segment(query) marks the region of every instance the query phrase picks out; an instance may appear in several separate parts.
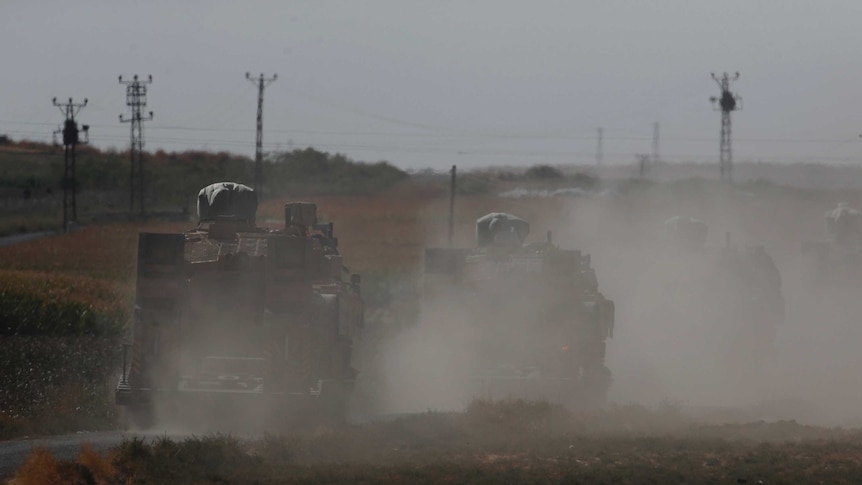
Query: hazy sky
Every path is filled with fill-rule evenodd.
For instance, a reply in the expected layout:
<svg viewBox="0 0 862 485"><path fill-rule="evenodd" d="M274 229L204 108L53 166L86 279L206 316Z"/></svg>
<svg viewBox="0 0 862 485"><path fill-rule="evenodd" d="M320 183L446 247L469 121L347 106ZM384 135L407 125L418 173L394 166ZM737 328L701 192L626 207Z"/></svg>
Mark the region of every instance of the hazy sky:
<svg viewBox="0 0 862 485"><path fill-rule="evenodd" d="M4 61L0 76L0 131L18 139L49 140L62 117L50 99L89 99L78 120L91 126L91 141L99 146L124 148L129 142L129 125L118 122L118 114L128 114L118 75L153 75L148 108L156 118L146 124L146 148L226 150L252 156L255 137L256 89L244 76L246 71L280 76L265 92L265 151L312 146L367 161L386 160L408 168L547 163L595 163L597 128L603 127L605 163L633 163L636 153L651 152L653 123L660 122L660 154L667 161L716 161L720 118L707 99L719 92L709 72L741 72L733 88L743 97L743 110L733 114L734 160L862 162L862 61L862 1L739 0L451 1L161 1L79 0L75 2L3 0L0 5L0 39Z"/></svg>

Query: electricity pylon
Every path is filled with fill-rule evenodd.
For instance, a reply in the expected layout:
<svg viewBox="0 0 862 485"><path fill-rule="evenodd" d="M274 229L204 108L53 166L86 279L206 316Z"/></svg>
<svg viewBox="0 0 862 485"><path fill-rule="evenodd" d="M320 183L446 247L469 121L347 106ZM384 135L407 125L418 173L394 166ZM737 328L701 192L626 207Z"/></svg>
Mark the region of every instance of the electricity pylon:
<svg viewBox="0 0 862 485"><path fill-rule="evenodd" d="M83 125L79 131L75 117L80 110L87 105L86 97L82 103L74 103L71 97L66 104L59 104L56 97L51 101L64 114L65 118L62 128L54 132L54 143L57 144L56 135L62 134L64 150L63 201L63 231L68 232L70 224L77 221L76 197L76 178L75 174L76 156L75 149L78 144L87 144L89 125ZM84 134L84 140L79 135L82 130Z"/></svg>
<svg viewBox="0 0 862 485"><path fill-rule="evenodd" d="M738 72L732 77L725 72L720 78L715 73L711 73L712 77L720 87L721 91L721 97L710 97L710 100L716 109L721 111L720 166L720 172L721 180L732 184L732 156L731 133L731 121L730 112L742 109L741 101L743 99L730 91L730 84L739 78Z"/></svg>
<svg viewBox="0 0 862 485"><path fill-rule="evenodd" d="M130 202L129 211L130 215L134 213L136 197L139 204L139 213L142 217L145 213L144 204L144 190L145 186L143 164L143 122L153 120L153 111L149 112L147 117L142 116L141 112L147 103L147 85L152 83L152 76L148 76L147 80L139 80L138 75L134 75L132 80L125 81L119 75L119 83L126 85L126 103L131 113L129 118L124 118L122 114L118 116L121 123L129 122L131 126L130 141Z"/></svg>

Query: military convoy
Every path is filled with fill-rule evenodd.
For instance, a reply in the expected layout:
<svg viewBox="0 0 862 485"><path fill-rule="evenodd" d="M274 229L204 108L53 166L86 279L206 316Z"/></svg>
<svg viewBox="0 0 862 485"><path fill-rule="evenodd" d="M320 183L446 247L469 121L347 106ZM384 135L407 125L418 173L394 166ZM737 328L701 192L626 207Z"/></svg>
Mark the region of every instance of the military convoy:
<svg viewBox="0 0 862 485"><path fill-rule="evenodd" d="M530 229L527 221L505 213L490 213L476 220L476 247L467 249L447 248L428 248L425 252L425 304L456 308L466 314L464 324L470 327L474 336L472 347L475 367L462 370L470 374L475 386L475 397L541 399L578 406L600 404L605 401L612 376L605 364L606 341L613 336L615 304L601 294L589 255L573 250L562 249L553 243L550 232L546 241L525 243Z"/></svg>
<svg viewBox="0 0 862 485"><path fill-rule="evenodd" d="M241 425L243 421L287 418L292 409L322 411L334 417L342 413L357 372L351 365L351 346L364 324L359 275L350 274L343 263L331 223L318 223L315 204L297 202L284 205L284 226L269 229L256 225L257 196L251 188L235 183L218 183L201 190L198 201L198 226L184 233L140 233L138 247L136 289L132 340L126 347L122 377L116 389L116 403L125 408L131 425L145 426L156 420L186 413L196 417L218 410L205 424Z"/></svg>
<svg viewBox="0 0 862 485"><path fill-rule="evenodd" d="M295 416L304 420L309 412L342 417L358 371L352 366L351 349L364 324L360 279L345 268L331 223L318 223L315 204L296 202L284 205L284 223L279 227L264 227L256 224L257 197L253 190L240 184L220 182L199 191L197 227L183 233L140 233L139 240L133 335L125 350L122 376L116 390L116 403L125 408L131 425L146 425L158 418L189 409L193 415L216 409L216 423L244 416L277 420ZM475 248L426 248L424 256L424 304L457 309L470 331L471 367L463 370L475 385L474 397L542 399L575 406L604 404L612 378L605 361L606 343L614 334L615 303L602 294L589 254L558 247L549 231L543 241L528 242L529 222L507 213L491 213L477 219ZM666 222L667 246L673 253L659 263L682 269L678 274L662 271L672 279L653 283L667 289L688 287L693 275L705 284L706 299L692 300L701 320L713 318L734 332L728 342L712 342L721 351L742 346L744 354L756 355L769 348L785 314L780 275L771 257L760 247L705 248L707 225L694 219L676 217ZM832 220L836 245L859 240L848 233L846 219L857 214L843 212ZM683 307L686 298L668 294L663 302Z"/></svg>

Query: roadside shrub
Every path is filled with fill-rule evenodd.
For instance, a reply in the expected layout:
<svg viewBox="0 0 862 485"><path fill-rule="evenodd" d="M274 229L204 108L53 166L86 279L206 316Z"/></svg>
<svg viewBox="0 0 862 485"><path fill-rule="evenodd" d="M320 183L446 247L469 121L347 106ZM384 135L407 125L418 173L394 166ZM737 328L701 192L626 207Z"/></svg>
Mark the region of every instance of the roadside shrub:
<svg viewBox="0 0 862 485"><path fill-rule="evenodd" d="M57 485L65 483L59 469L59 462L49 451L44 448L39 447L33 449L17 472L14 479L14 483L25 485Z"/></svg>
<svg viewBox="0 0 862 485"><path fill-rule="evenodd" d="M87 444L83 444L81 454L76 462L56 459L46 448L37 447L32 450L22 465L17 471L11 483L18 485L70 485L109 484L116 483L116 473L107 459L96 452Z"/></svg>
<svg viewBox="0 0 862 485"><path fill-rule="evenodd" d="M259 477L262 459L249 453L238 438L228 435L212 435L200 437L190 437L178 442L165 437L157 438L149 443L141 438L133 438L124 442L113 451L113 465L125 483L228 483Z"/></svg>
<svg viewBox="0 0 862 485"><path fill-rule="evenodd" d="M525 172L525 177L532 179L561 179L565 176L560 169L547 165L535 165L528 168Z"/></svg>

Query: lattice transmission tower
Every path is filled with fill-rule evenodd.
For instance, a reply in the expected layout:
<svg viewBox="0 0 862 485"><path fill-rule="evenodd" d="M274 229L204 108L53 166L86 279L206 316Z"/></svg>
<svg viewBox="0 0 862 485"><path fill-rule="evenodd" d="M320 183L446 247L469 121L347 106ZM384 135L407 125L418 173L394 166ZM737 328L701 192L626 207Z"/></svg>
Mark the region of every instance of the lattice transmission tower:
<svg viewBox="0 0 862 485"><path fill-rule="evenodd" d="M263 120L263 101L264 91L266 87L277 79L277 74L274 74L271 78L267 78L261 73L258 78L253 78L247 71L246 78L256 85L258 89L258 97L256 127L256 143L255 160L254 183L254 189L260 199L262 195L263 179L262 152Z"/></svg>
<svg viewBox="0 0 862 485"><path fill-rule="evenodd" d="M715 109L721 111L720 166L720 172L721 180L732 184L732 164L731 121L730 112L742 109L742 98L730 91L730 84L739 78L739 74L737 71L732 77L725 72L720 78L715 73L711 73L712 77L720 87L721 93L720 97L710 97L710 101L712 102Z"/></svg>
<svg viewBox="0 0 862 485"><path fill-rule="evenodd" d="M152 76L148 76L146 80L139 79L138 75L134 75L132 80L123 80L123 76L119 76L119 83L126 85L126 103L130 110L130 117L125 119L122 114L118 116L121 123L130 122L130 200L129 213L134 215L136 199L138 203L139 216L143 216L145 212L145 186L143 162L144 151L143 122L153 120L153 111L148 112L147 116L142 116L142 110L147 104L147 85L152 84Z"/></svg>
<svg viewBox="0 0 862 485"><path fill-rule="evenodd" d="M57 143L57 135L62 133L62 140L64 148L64 173L62 182L63 188L63 232L69 231L70 223L77 222L76 193L77 186L75 173L76 157L75 151L78 144L88 144L89 125L82 125L80 131L75 117L87 104L87 98L81 103L74 103L71 97L66 104L58 103L56 97L51 101L64 114L65 118L62 128L57 130L53 133L55 145ZM82 131L85 138L79 137Z"/></svg>

